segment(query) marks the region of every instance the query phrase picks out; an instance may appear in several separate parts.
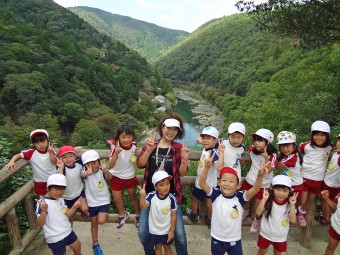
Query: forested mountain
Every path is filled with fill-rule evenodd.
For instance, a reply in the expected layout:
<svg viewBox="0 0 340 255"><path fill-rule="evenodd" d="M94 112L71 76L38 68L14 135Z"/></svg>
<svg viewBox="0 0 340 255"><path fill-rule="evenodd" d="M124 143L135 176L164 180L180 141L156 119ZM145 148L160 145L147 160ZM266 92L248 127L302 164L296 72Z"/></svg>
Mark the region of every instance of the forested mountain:
<svg viewBox="0 0 340 255"><path fill-rule="evenodd" d="M117 125L127 123L135 127L137 132L145 129L147 125L155 126L157 115L153 114L156 107L151 98L155 92L166 94L170 89L170 85L161 78L136 51L129 49L122 43L98 32L73 13L49 0L0 0L0 135L12 142L16 150L25 143L29 144L28 135L31 130L37 128L47 128L57 146L60 141L81 145L101 141L112 136Z"/></svg>
<svg viewBox="0 0 340 255"><path fill-rule="evenodd" d="M340 130L338 113L340 109L340 47L336 43L329 48L322 48L316 51L304 51L299 48L297 40L279 37L266 33L260 32L256 27L253 20L242 14L237 14L206 23L156 61L157 68L164 76L193 91L198 91L222 110L226 118L225 128L231 121L240 121L245 123L250 133L261 127L269 128L275 133L285 129L297 132L299 138L308 139L311 123L318 119L324 120L330 123L335 136Z"/></svg>
<svg viewBox="0 0 340 255"><path fill-rule="evenodd" d="M81 6L77 7L70 7L69 9L87 22L99 31L122 42L129 47L138 51L143 56L152 62L157 57L166 51L167 49L176 44L189 34L188 32L161 27L154 24L134 19L130 17L114 14L95 8Z"/></svg>

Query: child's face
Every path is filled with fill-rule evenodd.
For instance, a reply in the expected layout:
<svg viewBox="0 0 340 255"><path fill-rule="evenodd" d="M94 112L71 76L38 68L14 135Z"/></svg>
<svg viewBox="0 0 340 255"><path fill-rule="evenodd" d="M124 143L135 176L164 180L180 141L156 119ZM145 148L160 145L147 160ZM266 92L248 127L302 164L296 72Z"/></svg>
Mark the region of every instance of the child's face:
<svg viewBox="0 0 340 255"><path fill-rule="evenodd" d="M203 135L201 136L202 140L202 145L205 149L209 149L214 147L218 140L218 139L215 138L209 135Z"/></svg>
<svg viewBox="0 0 340 255"><path fill-rule="evenodd" d="M223 194L229 196L233 195L238 188L240 188L240 186L238 182L237 177L233 174L228 173L224 173L220 178L218 181L220 188Z"/></svg>
<svg viewBox="0 0 340 255"><path fill-rule="evenodd" d="M290 144L280 144L279 146L279 150L286 156L288 156L293 153L293 152L295 148L294 144L292 143L288 143Z"/></svg>
<svg viewBox="0 0 340 255"><path fill-rule="evenodd" d="M290 189L287 187L283 188L279 187L281 188L275 188L273 189L274 193L274 197L277 202L281 203L285 201L289 197Z"/></svg>
<svg viewBox="0 0 340 255"><path fill-rule="evenodd" d="M124 132L119 135L119 140L120 146L127 147L131 147L132 141L133 143L133 137L134 139L133 135L129 134L131 135L124 133L126 132Z"/></svg>
<svg viewBox="0 0 340 255"><path fill-rule="evenodd" d="M238 132L234 132L234 133L229 134L228 138L231 145L235 147L239 147L242 143L244 139L244 135Z"/></svg>
<svg viewBox="0 0 340 255"><path fill-rule="evenodd" d="M48 149L49 144L49 140L48 139L44 139L44 140L33 143L34 147L39 151L44 152Z"/></svg>
<svg viewBox="0 0 340 255"><path fill-rule="evenodd" d="M170 189L170 180L168 178L164 178L166 179L161 180L158 182L157 182L155 186L154 186L158 193L160 197L164 197L169 193Z"/></svg>
<svg viewBox="0 0 340 255"><path fill-rule="evenodd" d="M63 195L65 191L66 187L60 186L54 186L49 189L47 189L47 193L46 195L51 198L57 199L63 196Z"/></svg>
<svg viewBox="0 0 340 255"><path fill-rule="evenodd" d="M324 143L325 143L327 139L324 133L320 132L317 133L313 135L313 138L312 136L314 143L315 141L316 146L321 147L322 147Z"/></svg>
<svg viewBox="0 0 340 255"><path fill-rule="evenodd" d="M66 153L62 155L61 158L65 166L69 167L73 166L76 158L74 153Z"/></svg>
<svg viewBox="0 0 340 255"><path fill-rule="evenodd" d="M266 147L266 142L264 140L260 139L255 139L253 142L254 145L257 151L262 152L263 152Z"/></svg>
<svg viewBox="0 0 340 255"><path fill-rule="evenodd" d="M339 154L340 152L340 142L339 138L336 142L336 149Z"/></svg>
<svg viewBox="0 0 340 255"><path fill-rule="evenodd" d="M94 160L96 161L91 161L85 164L85 165L87 169L91 168L93 173L94 173L98 172L100 167L100 163L99 160Z"/></svg>
<svg viewBox="0 0 340 255"><path fill-rule="evenodd" d="M166 140L173 141L176 137L178 133L178 128L176 127L168 127L164 125L163 124L162 131L162 137L166 139Z"/></svg>

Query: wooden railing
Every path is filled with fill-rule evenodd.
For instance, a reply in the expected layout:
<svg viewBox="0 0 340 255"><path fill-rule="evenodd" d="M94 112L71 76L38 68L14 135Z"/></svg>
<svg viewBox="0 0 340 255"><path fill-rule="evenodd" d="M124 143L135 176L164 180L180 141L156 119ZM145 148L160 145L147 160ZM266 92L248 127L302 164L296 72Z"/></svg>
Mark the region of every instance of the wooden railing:
<svg viewBox="0 0 340 255"><path fill-rule="evenodd" d="M36 218L34 210L34 203L32 199L32 193L34 185L33 181L31 180L0 204L0 220L5 216L12 249L9 255L15 255L22 254L29 246L42 229L36 225ZM314 226L320 226L320 224L315 224L314 220L315 202L308 211L306 216L307 226L301 230L300 241L299 240L300 245L306 248L311 248L312 228ZM15 207L23 200L29 228L23 236L20 235L18 220L15 210ZM0 170L0 183L8 179L20 171L25 166L29 163L27 160L20 159L16 162L16 166L14 170L8 170L4 168ZM205 219L207 210L204 204L200 204L199 211L199 223L193 223L185 216L182 217L185 225L198 224L205 224ZM185 176L180 178L183 186L194 186L196 176ZM190 151L189 156L189 160L198 161L201 155L201 151ZM96 150L102 159L108 159L110 151L108 150ZM109 214L107 222L113 223L117 223L118 219L118 214ZM90 221L90 219L82 218L78 212L73 219L77 221ZM130 223L134 223L135 215L131 214L130 218L125 222ZM250 226L252 220L248 218L242 224ZM143 175L137 175L139 183L142 184L143 180ZM87 150L81 150L77 156L79 156ZM298 225L290 225L294 227ZM242 155L246 157L248 155Z"/></svg>

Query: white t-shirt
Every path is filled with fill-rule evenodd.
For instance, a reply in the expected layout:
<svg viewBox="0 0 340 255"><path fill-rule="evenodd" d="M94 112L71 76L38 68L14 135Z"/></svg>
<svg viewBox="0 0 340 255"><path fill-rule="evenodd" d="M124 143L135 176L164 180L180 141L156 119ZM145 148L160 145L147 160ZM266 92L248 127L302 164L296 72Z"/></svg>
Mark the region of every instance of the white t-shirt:
<svg viewBox="0 0 340 255"><path fill-rule="evenodd" d="M267 219L266 215L267 211L264 211L263 215L262 215L260 231L260 235L264 237L264 238L273 242L286 242L289 229L289 204L287 201L282 204L277 203L274 199L273 203L271 213Z"/></svg>
<svg viewBox="0 0 340 255"><path fill-rule="evenodd" d="M66 237L70 234L72 230L71 225L68 218L65 214L67 210L67 207L63 198L55 199L44 196L45 201L48 206L45 223L43 227L45 237L47 243L55 243L61 240ZM38 218L42 212L40 208L39 203L37 203L35 212Z"/></svg>
<svg viewBox="0 0 340 255"><path fill-rule="evenodd" d="M230 167L236 170L239 180L241 180L241 166L240 161L242 153L244 153L245 149L246 148L242 145L238 147L233 146L230 142L229 140L223 140L223 144L225 145L224 158L224 166Z"/></svg>
<svg viewBox="0 0 340 255"><path fill-rule="evenodd" d="M87 202L89 207L95 207L103 205L110 204L110 193L108 189L108 186L105 179L104 174L100 168L98 172L94 173L86 178L84 179L85 185L85 191ZM87 170L83 169L83 173Z"/></svg>
<svg viewBox="0 0 340 255"><path fill-rule="evenodd" d="M81 193L84 188L84 185L80 176L83 167L81 163L76 162L73 168L68 167L64 166L64 174L66 178L67 182L67 186L65 192L63 196L64 199L71 200L77 198Z"/></svg>
<svg viewBox="0 0 340 255"><path fill-rule="evenodd" d="M336 152L332 155L332 157L328 164L325 175L324 180L325 184L330 187L335 188L336 188L340 187L340 154Z"/></svg>
<svg viewBox="0 0 340 255"><path fill-rule="evenodd" d="M260 167L260 163L265 164L265 159L262 155L258 155L254 154L252 150L253 150L254 146L251 146L249 149L250 156L252 161L250 169L246 176L246 180L249 184L254 185L255 182L258 174L258 171ZM262 188L270 188L273 177L273 171L269 173L264 175L262 184ZM272 167L275 168L276 161L277 155L278 154L274 153L268 157Z"/></svg>
<svg viewBox="0 0 340 255"><path fill-rule="evenodd" d="M333 147L329 146L325 148L316 147L312 147L310 142L305 142L300 144L299 149L304 155L303 159L302 170L301 168L302 176L302 177L308 179L316 181L323 181L327 164L327 161Z"/></svg>
<svg viewBox="0 0 340 255"><path fill-rule="evenodd" d="M285 156L282 160L282 162L285 166L285 168L281 169L280 172L281 175L286 175L292 179L292 186L297 186L302 184L303 182L303 180L301 172L301 168L300 159L297 152L296 154L291 154L287 156Z"/></svg>
<svg viewBox="0 0 340 255"><path fill-rule="evenodd" d="M337 207L335 213L332 214L331 219L331 225L333 229L334 229L336 233L340 235L340 205L339 201L340 193L339 193L334 200L334 201L337 205Z"/></svg>
<svg viewBox="0 0 340 255"><path fill-rule="evenodd" d="M169 193L165 198L160 198L157 191L151 191L144 200L148 203L150 207L149 218L149 233L157 235L165 235L169 233L171 225L171 211L177 210L177 204L176 199L173 195Z"/></svg>
<svg viewBox="0 0 340 255"><path fill-rule="evenodd" d="M247 201L245 195L247 191L237 191L234 195L230 196L226 196L222 194L221 190L216 188L211 188L211 192L207 195L211 197L212 201L212 208L211 231L211 236L216 239L220 241L227 242L231 242L240 240L241 238L242 216L244 203Z"/></svg>
<svg viewBox="0 0 340 255"><path fill-rule="evenodd" d="M218 174L214 164L217 160L218 162L218 150L213 148L209 150L203 149L200 160L199 159L197 171L197 176L195 180L195 185L198 189L202 189L201 188L199 184L199 177L201 173L203 170L205 164L204 162L205 158L210 157L211 157L214 152L215 152L215 155L213 159L213 163L210 168L207 175L206 183L211 187L216 187L217 185L217 180Z"/></svg>
<svg viewBox="0 0 340 255"><path fill-rule="evenodd" d="M136 149L136 145L137 144L133 143L131 148L130 149L126 149L122 147L122 151L118 154L118 158L114 167L110 169L111 174L121 179L130 179L134 177L135 175L135 169L133 163L135 163L137 158L135 154ZM115 144L111 144L111 149L110 158L112 158L115 152Z"/></svg>
<svg viewBox="0 0 340 255"><path fill-rule="evenodd" d="M33 173L33 178L34 182L47 182L48 177L53 174L57 173L57 171L56 166L52 164L50 160L50 156L49 152L42 153L35 149L27 149L29 150L25 150L20 153L21 158L29 160L30 163L32 167ZM55 151L54 154L56 155Z"/></svg>

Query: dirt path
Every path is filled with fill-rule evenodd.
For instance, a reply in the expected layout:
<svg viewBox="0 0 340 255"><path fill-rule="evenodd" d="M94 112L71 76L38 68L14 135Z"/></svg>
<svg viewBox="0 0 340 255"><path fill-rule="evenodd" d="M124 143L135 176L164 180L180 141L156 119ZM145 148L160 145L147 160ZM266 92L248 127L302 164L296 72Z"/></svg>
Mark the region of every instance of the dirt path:
<svg viewBox="0 0 340 255"><path fill-rule="evenodd" d="M99 239L103 251L105 255L121 254L124 255L143 255L143 249L139 241L136 229L134 225L130 224L125 225L122 229L118 230L115 224L108 223L99 227ZM328 227L315 227L313 234L312 249L306 249L298 244L298 239L299 241L300 230L297 226L290 229L288 241L288 250L286 254L293 255L323 255L327 245L328 235ZM188 248L189 254L202 255L210 254L210 233L206 226L191 226L185 225L188 242ZM74 229L79 238L82 243L82 255L92 255L93 251L91 247L90 223L84 222L75 222ZM256 254L257 248L257 237L249 234L248 235L249 227L243 227L243 233L242 240L244 255L252 255ZM35 249L31 249L25 254L46 255L53 255L47 246L43 246L37 245ZM67 249L67 255L73 254L71 250ZM173 254L176 254L174 247L173 248ZM336 254L340 254L339 248ZM273 254L270 249L269 255ZM38 245L39 241L36 242Z"/></svg>

